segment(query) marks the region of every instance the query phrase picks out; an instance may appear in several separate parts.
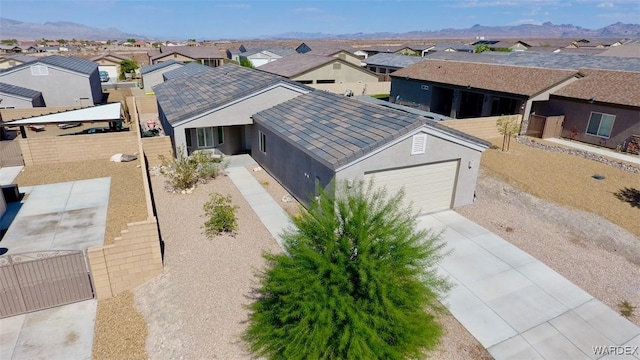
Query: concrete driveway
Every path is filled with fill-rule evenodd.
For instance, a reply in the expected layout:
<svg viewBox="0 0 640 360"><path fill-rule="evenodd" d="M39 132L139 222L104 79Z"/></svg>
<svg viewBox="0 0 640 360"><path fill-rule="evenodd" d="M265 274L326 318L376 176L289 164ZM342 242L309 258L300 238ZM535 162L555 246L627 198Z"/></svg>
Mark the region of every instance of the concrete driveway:
<svg viewBox="0 0 640 360"><path fill-rule="evenodd" d="M0 359L4 360L59 359L70 359L87 360L91 359L94 331L95 315L97 307L97 300L88 300L72 304L6 318L0 320Z"/></svg>
<svg viewBox="0 0 640 360"><path fill-rule="evenodd" d="M633 354L627 357L640 359L640 328L627 320L616 312L530 255L452 210L419 217L419 226L444 231L443 235L448 250L453 250L439 265L439 273L449 278L455 285L445 300L445 305L458 320L496 359L602 359L606 351L599 352L593 348L601 346L619 353Z"/></svg>

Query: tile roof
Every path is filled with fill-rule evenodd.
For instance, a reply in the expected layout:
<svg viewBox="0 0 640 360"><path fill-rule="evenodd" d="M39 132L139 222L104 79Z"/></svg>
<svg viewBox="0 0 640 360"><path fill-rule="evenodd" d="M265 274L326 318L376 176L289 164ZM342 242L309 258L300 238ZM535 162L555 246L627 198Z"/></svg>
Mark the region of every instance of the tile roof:
<svg viewBox="0 0 640 360"><path fill-rule="evenodd" d="M606 50L597 55L599 56L608 56L627 57L631 57L640 58L640 43L636 44L628 44L612 47L605 49Z"/></svg>
<svg viewBox="0 0 640 360"><path fill-rule="evenodd" d="M241 52L237 49L235 53L232 49L232 54L243 54L244 56L248 56L256 54L263 51L267 51L272 53L283 57L291 55L298 53L293 48L285 46L267 46L265 47L254 47L246 48L246 52Z"/></svg>
<svg viewBox="0 0 640 360"><path fill-rule="evenodd" d="M387 53L378 53L378 54L370 56L362 61L368 65L373 65L398 68L403 68L421 61L426 59L425 58L416 56L411 56L399 54Z"/></svg>
<svg viewBox="0 0 640 360"><path fill-rule="evenodd" d="M361 50L367 52L388 53L395 53L395 52L408 47L409 46L399 45L388 46L382 45L371 45L373 46L362 47L357 49L357 50Z"/></svg>
<svg viewBox="0 0 640 360"><path fill-rule="evenodd" d="M122 60L130 60L130 58L126 57L116 53L106 53L92 58L89 60L94 61L99 60L104 58L111 57L116 58Z"/></svg>
<svg viewBox="0 0 640 360"><path fill-rule="evenodd" d="M177 64L184 67L184 63L178 62L174 60L169 60L167 61L161 62L151 65L143 67L139 70L142 75L152 72L166 67L172 65Z"/></svg>
<svg viewBox="0 0 640 360"><path fill-rule="evenodd" d="M580 68L587 68L626 71L640 71L640 58L594 56L582 54L552 53L542 53L527 51L506 53L486 52L478 54L472 53L438 52L429 54L428 58L432 59L453 60L482 63L490 63L510 65L548 68L551 69L568 69L577 70Z"/></svg>
<svg viewBox="0 0 640 360"><path fill-rule="evenodd" d="M331 62L338 61L340 60L337 58L326 56L311 55L309 53L305 54L294 54L260 66L258 70L290 78Z"/></svg>
<svg viewBox="0 0 640 360"><path fill-rule="evenodd" d="M152 57L152 61L156 59L164 57L168 55L176 53L195 59L221 59L225 57L218 48L210 46L166 46L160 48L161 54Z"/></svg>
<svg viewBox="0 0 640 360"><path fill-rule="evenodd" d="M636 107L640 107L640 72L630 72L586 69L580 69L580 72L586 76L569 84L554 92L553 95L585 100L592 100L599 102L624 105Z"/></svg>
<svg viewBox="0 0 640 360"><path fill-rule="evenodd" d="M503 65L486 64L428 59L397 71L389 75L393 78L407 78L445 84L449 84L493 91L522 95L530 97L540 93L576 75L577 71L569 70L560 70Z"/></svg>
<svg viewBox="0 0 640 360"><path fill-rule="evenodd" d="M475 48L474 46L469 45L461 43L453 42L439 42L430 50L435 52L439 51L443 51L447 49L451 48L457 51L466 52L473 52Z"/></svg>
<svg viewBox="0 0 640 360"><path fill-rule="evenodd" d="M192 76L206 72L210 71L213 68L196 62L192 62L187 64L176 69L171 70L162 74L165 80L169 80L184 76Z"/></svg>
<svg viewBox="0 0 640 360"><path fill-rule="evenodd" d="M357 159L394 140L424 125L444 131L456 136L488 146L486 142L455 131L419 116L400 111L358 101L344 96L322 91L316 91L300 96L253 115L255 122L270 129L312 157L334 170Z"/></svg>
<svg viewBox="0 0 640 360"><path fill-rule="evenodd" d="M279 83L288 83L303 89L311 89L304 86L290 81L282 77L232 64L226 64L214 68L195 77L179 77L157 85L153 87L157 100L169 123L174 124L199 114L207 112L234 100Z"/></svg>
<svg viewBox="0 0 640 360"><path fill-rule="evenodd" d="M16 55L6 56L2 56L2 58L9 60L15 60L20 62L25 63L37 60L40 58L31 56L19 54L14 54Z"/></svg>
<svg viewBox="0 0 640 360"><path fill-rule="evenodd" d="M26 88L5 83L0 82L0 93L3 93L17 96L29 99L33 99L41 95L42 92Z"/></svg>
<svg viewBox="0 0 640 360"><path fill-rule="evenodd" d="M56 55L50 55L50 56L39 58L34 62L36 62L73 71L74 72L89 75L96 71L97 71L98 66L95 62L77 57L68 57ZM0 71L3 72L13 71L31 66L34 61L25 63Z"/></svg>

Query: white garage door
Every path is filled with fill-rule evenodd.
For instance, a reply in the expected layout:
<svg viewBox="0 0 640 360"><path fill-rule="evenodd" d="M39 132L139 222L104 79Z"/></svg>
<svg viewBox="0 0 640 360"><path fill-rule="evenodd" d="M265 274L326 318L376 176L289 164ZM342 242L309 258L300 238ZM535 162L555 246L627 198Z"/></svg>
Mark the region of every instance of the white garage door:
<svg viewBox="0 0 640 360"><path fill-rule="evenodd" d="M456 175L459 161L449 161L446 162L389 170L366 174L364 175L365 181L373 178L375 187L381 187L385 186L388 192L392 194L404 187L405 195L405 200L407 203L411 202L414 210L418 210L422 213L429 213L451 208L455 186Z"/></svg>

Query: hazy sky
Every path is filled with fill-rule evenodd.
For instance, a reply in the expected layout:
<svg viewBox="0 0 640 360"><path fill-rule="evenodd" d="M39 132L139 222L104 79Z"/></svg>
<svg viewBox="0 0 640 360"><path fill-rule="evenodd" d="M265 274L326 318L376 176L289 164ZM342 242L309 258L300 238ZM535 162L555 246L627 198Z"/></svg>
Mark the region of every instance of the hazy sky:
<svg viewBox="0 0 640 360"><path fill-rule="evenodd" d="M396 1L332 0L316 1L270 0L236 1L102 0L44 0L0 0L0 16L18 21L39 23L61 21L68 21L98 28L116 28L124 32L176 40L192 38L203 39L247 38L291 32L323 33L332 34L387 32L403 32L415 30L437 30L445 28L467 28L477 24L492 26L516 25L525 23L538 24L549 21L555 24L570 24L595 29L620 21L624 23L640 23L640 0L448 0Z"/></svg>

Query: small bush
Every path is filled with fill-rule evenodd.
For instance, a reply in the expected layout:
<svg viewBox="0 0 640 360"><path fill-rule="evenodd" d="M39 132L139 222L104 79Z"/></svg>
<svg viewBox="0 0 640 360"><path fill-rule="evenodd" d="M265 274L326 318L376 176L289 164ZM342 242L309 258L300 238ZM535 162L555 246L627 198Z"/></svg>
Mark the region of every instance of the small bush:
<svg viewBox="0 0 640 360"><path fill-rule="evenodd" d="M267 180L265 180L260 183L264 186L268 186L269 185L269 181Z"/></svg>
<svg viewBox="0 0 640 360"><path fill-rule="evenodd" d="M159 157L162 163L161 174L167 177L171 187L176 190L184 190L192 188L199 181L205 181L216 178L228 165L228 161L225 161L221 158L212 158L206 153L196 151L187 157L184 156L184 146L178 148L176 159L171 158L169 159L161 155Z"/></svg>
<svg viewBox="0 0 640 360"><path fill-rule="evenodd" d="M622 301L618 304L618 306L621 315L626 318L629 319L633 318L635 316L635 312L636 306L634 306L629 302L626 300Z"/></svg>
<svg viewBox="0 0 640 360"><path fill-rule="evenodd" d="M204 224L205 234L210 238L225 232L234 234L238 228L236 217L235 213L238 207L232 204L232 199L230 195L224 196L218 193L212 193L208 202L204 204L203 208L205 213L206 220Z"/></svg>

